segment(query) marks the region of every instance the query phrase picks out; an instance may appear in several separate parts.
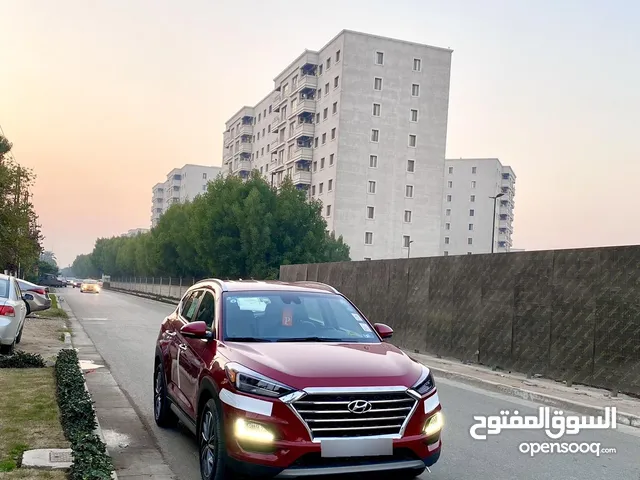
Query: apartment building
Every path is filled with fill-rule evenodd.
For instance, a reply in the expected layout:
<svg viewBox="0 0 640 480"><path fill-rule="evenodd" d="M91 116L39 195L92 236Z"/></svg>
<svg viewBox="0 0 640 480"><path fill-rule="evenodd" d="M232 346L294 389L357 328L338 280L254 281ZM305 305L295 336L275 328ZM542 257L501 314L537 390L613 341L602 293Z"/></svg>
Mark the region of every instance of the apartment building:
<svg viewBox="0 0 640 480"><path fill-rule="evenodd" d="M442 237L443 255L453 255L491 253L493 240L493 253L512 252L512 245L515 187L516 177L512 167L503 166L497 157L478 159L446 159L445 166Z"/></svg>
<svg viewBox="0 0 640 480"><path fill-rule="evenodd" d="M175 168L168 173L164 182L156 184L152 189L151 226L155 227L161 215L174 203L182 203L192 200L198 195L206 191L208 182L214 180L219 174L221 170L220 167L187 164L180 168Z"/></svg>
<svg viewBox="0 0 640 480"><path fill-rule="evenodd" d="M120 235L122 237L134 237L140 234L146 233L150 230L146 228L136 228L134 229L129 229L127 232Z"/></svg>
<svg viewBox="0 0 640 480"><path fill-rule="evenodd" d="M440 255L441 249L441 220L451 61L452 50L344 30L318 51L306 50L274 78L274 90L256 105L243 107L226 123L223 151L223 174L234 174L246 177L256 169L277 187L285 177L290 177L298 188L307 191L310 198L321 200L328 229L343 237L351 248L351 256L353 260Z"/></svg>

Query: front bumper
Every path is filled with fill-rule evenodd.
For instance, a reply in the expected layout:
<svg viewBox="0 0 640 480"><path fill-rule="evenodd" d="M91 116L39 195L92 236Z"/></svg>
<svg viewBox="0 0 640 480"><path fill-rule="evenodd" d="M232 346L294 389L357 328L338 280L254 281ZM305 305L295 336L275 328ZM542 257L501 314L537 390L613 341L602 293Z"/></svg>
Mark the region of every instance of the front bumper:
<svg viewBox="0 0 640 480"><path fill-rule="evenodd" d="M321 443L312 440L306 427L290 406L278 400L272 402L234 393L232 398L227 392L220 396L223 406L227 450L231 468L243 475L278 478L294 478L331 475L376 473L391 474L395 471L413 471L420 473L437 462L442 448L441 431L429 436L424 435L424 426L431 417L441 410L437 392L418 401L418 405L409 419L402 437L393 439L393 454L388 456L342 457L323 457ZM251 444L235 435L234 426L238 419L264 426L268 430L275 433L275 440L267 444ZM271 404L267 411L258 402Z"/></svg>

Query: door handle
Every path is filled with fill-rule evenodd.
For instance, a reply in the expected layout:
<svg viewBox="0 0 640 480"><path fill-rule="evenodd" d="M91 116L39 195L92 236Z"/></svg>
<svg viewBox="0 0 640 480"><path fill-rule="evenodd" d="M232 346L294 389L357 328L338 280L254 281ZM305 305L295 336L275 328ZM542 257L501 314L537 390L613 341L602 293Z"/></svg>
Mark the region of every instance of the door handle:
<svg viewBox="0 0 640 480"><path fill-rule="evenodd" d="M186 351L187 349L187 345L185 344L180 344L179 347L181 350Z"/></svg>

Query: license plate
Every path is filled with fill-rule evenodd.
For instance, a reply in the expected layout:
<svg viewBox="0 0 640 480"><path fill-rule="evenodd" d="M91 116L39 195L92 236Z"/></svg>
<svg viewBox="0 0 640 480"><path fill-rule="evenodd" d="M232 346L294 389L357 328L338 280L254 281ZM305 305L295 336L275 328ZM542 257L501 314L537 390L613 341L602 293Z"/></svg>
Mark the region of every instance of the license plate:
<svg viewBox="0 0 640 480"><path fill-rule="evenodd" d="M352 439L331 439L321 440L321 457L329 458L334 457L354 457L377 456L389 456L393 454L393 440L390 438L356 438Z"/></svg>

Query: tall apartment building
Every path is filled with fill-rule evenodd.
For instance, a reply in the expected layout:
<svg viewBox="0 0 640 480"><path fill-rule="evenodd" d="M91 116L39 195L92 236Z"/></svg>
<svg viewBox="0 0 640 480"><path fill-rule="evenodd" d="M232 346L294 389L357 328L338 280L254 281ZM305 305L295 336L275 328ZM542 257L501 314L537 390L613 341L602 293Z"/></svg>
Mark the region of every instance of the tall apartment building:
<svg viewBox="0 0 640 480"><path fill-rule="evenodd" d="M146 233L150 230L146 228L136 228L134 229L129 229L127 232L120 235L122 237L134 237L140 234Z"/></svg>
<svg viewBox="0 0 640 480"><path fill-rule="evenodd" d="M516 177L512 167L502 165L498 159L447 159L444 184L443 221L442 227L443 245L443 255L491 253L492 237L494 244L494 253L507 252L511 251L513 229L515 185Z"/></svg>
<svg viewBox="0 0 640 480"><path fill-rule="evenodd" d="M186 164L181 168L177 168L172 170L167 174L166 181L155 185L152 189L151 226L155 227L161 215L174 203L182 203L194 199L197 195L206 191L208 182L214 180L220 172L220 167Z"/></svg>
<svg viewBox="0 0 640 480"><path fill-rule="evenodd" d="M328 229L343 237L351 248L351 258L355 260L392 258L406 256L431 256L440 254L443 183L452 50L344 30L318 51L306 50L274 78L274 89L256 105L243 107L226 123L223 151L223 174L235 174L245 177L255 168L277 187L287 175L298 188L308 191L309 197L321 200Z"/></svg>

